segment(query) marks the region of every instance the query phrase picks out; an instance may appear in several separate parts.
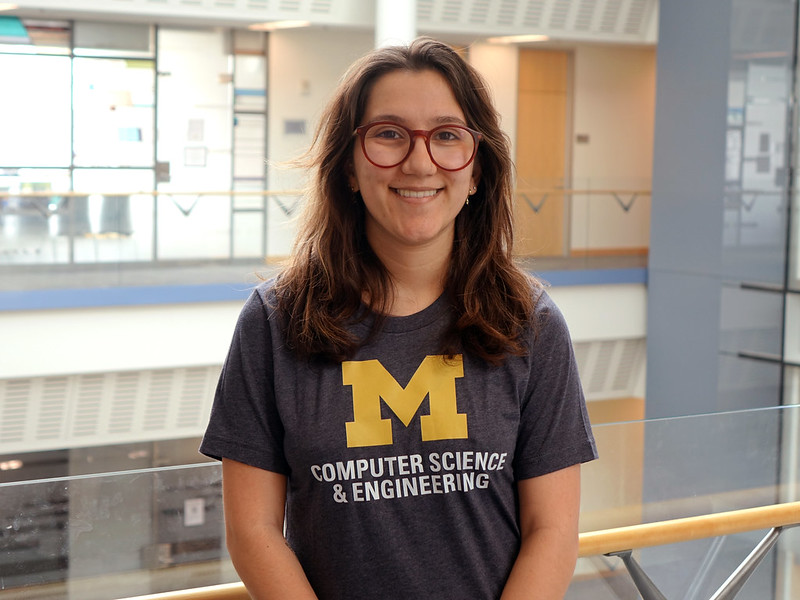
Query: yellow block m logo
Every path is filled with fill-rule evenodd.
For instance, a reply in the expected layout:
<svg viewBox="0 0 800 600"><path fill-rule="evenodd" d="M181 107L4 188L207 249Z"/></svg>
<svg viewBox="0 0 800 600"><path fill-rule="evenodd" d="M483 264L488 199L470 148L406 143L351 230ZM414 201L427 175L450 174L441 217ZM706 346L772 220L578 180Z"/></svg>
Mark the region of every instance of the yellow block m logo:
<svg viewBox="0 0 800 600"><path fill-rule="evenodd" d="M425 398L429 397L430 414L420 416L422 441L468 438L466 414L458 413L456 400L455 379L463 377L463 359L460 354L448 360L440 356L426 356L404 389L378 360L342 362L343 384L352 386L354 421L346 423L347 447L358 447L393 444L391 419L381 419L381 398L407 428Z"/></svg>

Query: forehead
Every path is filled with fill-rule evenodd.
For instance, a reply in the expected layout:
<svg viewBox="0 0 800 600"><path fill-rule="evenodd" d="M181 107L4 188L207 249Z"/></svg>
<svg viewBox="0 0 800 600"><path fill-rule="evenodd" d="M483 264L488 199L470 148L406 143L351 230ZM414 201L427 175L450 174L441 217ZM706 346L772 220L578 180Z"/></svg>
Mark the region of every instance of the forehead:
<svg viewBox="0 0 800 600"><path fill-rule="evenodd" d="M455 120L465 122L465 116L456 98L452 88L443 75L433 70L414 71L406 70L388 72L375 80L368 94L363 121L368 122L373 120L389 118L402 122Z"/></svg>

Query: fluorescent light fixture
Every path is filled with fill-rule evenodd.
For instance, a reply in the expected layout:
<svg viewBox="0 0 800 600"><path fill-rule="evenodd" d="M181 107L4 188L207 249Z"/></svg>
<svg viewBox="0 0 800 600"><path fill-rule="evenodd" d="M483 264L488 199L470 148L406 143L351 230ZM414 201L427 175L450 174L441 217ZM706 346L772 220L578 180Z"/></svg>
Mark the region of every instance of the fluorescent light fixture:
<svg viewBox="0 0 800 600"><path fill-rule="evenodd" d="M18 5L11 3L6 3L0 2L0 11L4 11L17 9Z"/></svg>
<svg viewBox="0 0 800 600"><path fill-rule="evenodd" d="M276 21L252 24L248 26L248 29L258 31L272 31L280 29L285 29L307 27L311 25L310 21L294 20L285 20L283 21Z"/></svg>
<svg viewBox="0 0 800 600"><path fill-rule="evenodd" d="M540 34L528 34L526 35L519 35L495 37L487 38L488 43L507 44L549 41L549 36Z"/></svg>

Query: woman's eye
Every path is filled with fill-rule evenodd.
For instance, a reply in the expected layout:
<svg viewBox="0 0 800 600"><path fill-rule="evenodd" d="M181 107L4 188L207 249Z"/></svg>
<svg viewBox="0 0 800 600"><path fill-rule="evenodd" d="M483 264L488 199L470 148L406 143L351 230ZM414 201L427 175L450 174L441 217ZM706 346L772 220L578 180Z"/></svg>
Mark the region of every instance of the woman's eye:
<svg viewBox="0 0 800 600"><path fill-rule="evenodd" d="M460 140L462 136L460 130L452 129L444 129L436 132L435 139L438 141L455 141Z"/></svg>
<svg viewBox="0 0 800 600"><path fill-rule="evenodd" d="M401 139L404 137L400 131L395 129L381 129L374 132L374 137L387 140L394 140Z"/></svg>

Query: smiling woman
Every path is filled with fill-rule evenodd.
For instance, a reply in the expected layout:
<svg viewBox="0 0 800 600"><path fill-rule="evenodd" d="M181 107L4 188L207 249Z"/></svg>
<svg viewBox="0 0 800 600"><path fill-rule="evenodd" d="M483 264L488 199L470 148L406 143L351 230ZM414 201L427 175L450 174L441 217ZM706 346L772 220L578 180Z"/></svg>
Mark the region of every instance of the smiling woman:
<svg viewBox="0 0 800 600"><path fill-rule="evenodd" d="M394 282L394 294L389 313L399 316L415 313L432 303L442 292L444 275L453 243L456 217L465 205L471 189L476 188L481 166L472 160L477 147L472 134L458 124L465 122L465 117L449 85L442 75L433 70L395 71L383 76L374 83L362 120L367 124L356 130L363 132L361 147L354 148L350 188L360 193L366 209L366 235L370 246L384 265L395 265ZM434 160L434 147L438 156L449 164L447 170ZM384 115L393 115L398 124L385 121Z"/></svg>
<svg viewBox="0 0 800 600"><path fill-rule="evenodd" d="M408 46L377 49L352 65L325 111L307 158L313 181L291 263L273 280L260 285L243 309L221 378L201 452L223 461L223 487L228 547L239 574L253 598L358 598L561 599L576 562L580 464L597 456L569 336L562 315L539 284L512 262L512 181L508 142L481 77L450 47L426 38Z"/></svg>

